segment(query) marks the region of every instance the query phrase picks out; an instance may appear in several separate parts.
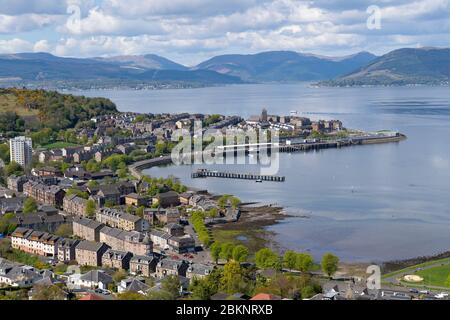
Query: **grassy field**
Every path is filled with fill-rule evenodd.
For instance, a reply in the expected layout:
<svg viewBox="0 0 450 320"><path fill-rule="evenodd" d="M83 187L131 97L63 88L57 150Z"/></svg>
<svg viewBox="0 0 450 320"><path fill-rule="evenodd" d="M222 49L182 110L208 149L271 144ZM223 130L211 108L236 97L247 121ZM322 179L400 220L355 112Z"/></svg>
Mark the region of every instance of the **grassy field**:
<svg viewBox="0 0 450 320"><path fill-rule="evenodd" d="M434 260L412 266L399 270L389 273L383 275L382 278L389 278L399 274L405 273L409 273L409 272L413 273L417 268L421 268L426 267L430 265L437 264L441 264L450 263L450 258L443 258L445 259Z"/></svg>
<svg viewBox="0 0 450 320"><path fill-rule="evenodd" d="M448 282L448 278L450 275L450 265L442 265L444 266L439 266L424 270L419 271L415 273L416 275L420 276L424 279L421 283L421 284L434 286L446 287L450 287Z"/></svg>
<svg viewBox="0 0 450 320"><path fill-rule="evenodd" d="M76 147L80 145L72 143L66 142L59 141L61 142L57 142L50 144L42 146L43 148L48 149L57 149L61 148Z"/></svg>
<svg viewBox="0 0 450 320"><path fill-rule="evenodd" d="M1 94L0 97L0 113L9 111L12 112L16 112L19 116L28 117L35 116L38 114L38 110L30 110L26 108L20 107L17 105L17 101L15 96L11 94Z"/></svg>

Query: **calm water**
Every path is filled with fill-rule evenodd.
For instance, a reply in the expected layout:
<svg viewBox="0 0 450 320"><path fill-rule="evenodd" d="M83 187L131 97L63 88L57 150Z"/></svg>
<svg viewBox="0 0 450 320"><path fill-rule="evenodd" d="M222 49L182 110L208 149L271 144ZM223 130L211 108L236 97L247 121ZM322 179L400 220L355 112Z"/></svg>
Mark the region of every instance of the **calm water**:
<svg viewBox="0 0 450 320"><path fill-rule="evenodd" d="M258 201L283 205L289 213L309 218L294 217L269 228L277 234L277 240L286 248L309 251L318 257L326 251L332 251L347 261L377 261L433 254L450 249L450 88L310 88L304 84L288 85L248 85L186 90L144 91L94 91L81 93L91 96L103 96L111 98L122 111L153 112L193 112L249 115L258 114L264 106L273 114L288 114L293 109L313 119L341 119L347 127L368 130L391 129L400 131L408 135L408 140L398 143L327 150L316 152L281 155L281 166L279 174L288 177L285 183L255 183L251 181L212 179L191 180L190 175L195 168L189 166L154 168L147 172L155 176L176 175L186 184L207 189L214 193L233 193L245 201ZM252 172L258 168L235 167L235 171Z"/></svg>

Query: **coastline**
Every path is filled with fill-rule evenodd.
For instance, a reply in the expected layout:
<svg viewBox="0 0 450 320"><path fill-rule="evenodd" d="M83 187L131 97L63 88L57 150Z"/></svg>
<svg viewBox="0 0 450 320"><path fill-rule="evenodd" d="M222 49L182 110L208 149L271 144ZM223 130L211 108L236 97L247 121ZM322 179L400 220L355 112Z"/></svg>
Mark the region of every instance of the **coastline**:
<svg viewBox="0 0 450 320"><path fill-rule="evenodd" d="M287 249L275 239L277 232L267 230L267 227L275 225L287 218L298 216L293 216L286 212L283 207L278 206L271 204L267 205L259 202L241 203L241 215L238 221L222 224L215 225L210 228L215 241L240 243L247 246L252 254L264 247L269 247L280 252ZM172 159L170 155L166 155L155 158L136 162L129 165L130 172L136 179L141 179L146 175L141 171L151 168L172 163ZM399 142L408 138L403 134L396 135L398 136L369 139L360 142L361 145ZM347 266L351 269L362 265L371 264L371 261L363 261L355 263L342 260L342 264ZM218 197L221 195L208 192L212 197ZM195 190L197 189L187 185L188 190ZM380 262L384 265L385 261Z"/></svg>
<svg viewBox="0 0 450 320"><path fill-rule="evenodd" d="M282 207L270 205L262 205L257 203L251 205L245 204L240 207L241 213L240 219L236 222L213 226L211 229L214 239L220 242L227 242L240 243L245 245L249 248L250 254L253 254L261 248L268 247L278 251L283 247L274 239L275 233L271 231L268 231L266 227L276 224L291 216L286 213Z"/></svg>
<svg viewBox="0 0 450 320"><path fill-rule="evenodd" d="M251 253L255 252L263 247L270 247L280 249L281 245L274 240L275 233L266 230L266 227L274 225L290 216L286 213L282 207L271 205L266 205L252 202L250 203L244 203L240 205L241 215L237 222L223 224L212 226L211 230L216 241L227 242L239 242L248 246ZM172 161L170 156L163 156L161 157L137 162L129 165L130 172L136 179L142 179L145 175L142 170L161 165L170 163ZM188 189L193 189L193 188L187 185ZM215 194L210 195L217 196Z"/></svg>

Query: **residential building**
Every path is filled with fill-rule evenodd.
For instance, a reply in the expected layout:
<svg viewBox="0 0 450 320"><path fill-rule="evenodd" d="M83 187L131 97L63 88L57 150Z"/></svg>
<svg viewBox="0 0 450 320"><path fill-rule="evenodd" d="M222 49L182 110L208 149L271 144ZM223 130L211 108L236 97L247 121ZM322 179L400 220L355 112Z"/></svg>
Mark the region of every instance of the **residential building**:
<svg viewBox="0 0 450 320"><path fill-rule="evenodd" d="M18 213L22 212L24 202L26 198L22 196L17 197L9 198L4 198L0 199L0 212L1 214L10 213Z"/></svg>
<svg viewBox="0 0 450 320"><path fill-rule="evenodd" d="M114 283L113 279L110 275L105 272L101 270L92 270L84 274L73 274L69 276L67 283L67 287L70 289L93 289L100 288L98 289L108 290L108 285Z"/></svg>
<svg viewBox="0 0 450 320"><path fill-rule="evenodd" d="M43 151L39 153L38 158L40 163L46 163L54 161L62 161L66 160L61 149L52 149L54 150Z"/></svg>
<svg viewBox="0 0 450 320"><path fill-rule="evenodd" d="M62 177L62 175L63 175L61 170L53 167L44 167L40 168L35 168L32 170L32 174L39 177L51 176L54 177Z"/></svg>
<svg viewBox="0 0 450 320"><path fill-rule="evenodd" d="M174 223L172 223L165 225L165 227L163 229L164 231L172 236L183 236L184 234L184 227L178 224Z"/></svg>
<svg viewBox="0 0 450 320"><path fill-rule="evenodd" d="M110 248L106 244L97 242L89 241L86 240L81 242L76 246L75 253L76 260L79 265L97 266L101 266L103 254Z"/></svg>
<svg viewBox="0 0 450 320"><path fill-rule="evenodd" d="M142 231L145 229L144 226L146 224L144 220L138 216L127 213L119 210L107 208L101 208L97 210L96 216L96 220L99 222L112 227L122 229L126 231Z"/></svg>
<svg viewBox="0 0 450 320"><path fill-rule="evenodd" d="M147 206L148 204L148 198L144 196L142 196L136 193L132 193L125 196L125 204L130 206L134 206L138 207L143 206Z"/></svg>
<svg viewBox="0 0 450 320"><path fill-rule="evenodd" d="M30 266L25 266L14 263L4 259L0 258L0 286L23 287L30 287L36 282L43 278L39 271Z"/></svg>
<svg viewBox="0 0 450 320"><path fill-rule="evenodd" d="M191 264L190 264L186 272L186 277L190 279L196 278L198 279L202 279L208 276L214 270L214 266L207 265L205 264L193 263Z"/></svg>
<svg viewBox="0 0 450 320"><path fill-rule="evenodd" d="M8 189L9 189L16 192L23 192L23 188L24 184L28 181L28 178L25 176L18 176L12 175L8 177L7 181L7 185Z"/></svg>
<svg viewBox="0 0 450 320"><path fill-rule="evenodd" d="M169 248L174 252L179 253L195 252L195 241L191 236L186 234L187 235L179 236L171 236L168 240L168 244Z"/></svg>
<svg viewBox="0 0 450 320"><path fill-rule="evenodd" d="M157 194L154 198L153 196L152 203L155 204L159 204L159 206L164 208L174 206L176 206L180 204L179 197L178 193L174 191L167 191L169 192L161 193Z"/></svg>
<svg viewBox="0 0 450 320"><path fill-rule="evenodd" d="M156 209L152 209L148 208L150 209L145 209L144 214L144 220L148 221L150 224L159 225L163 225L171 223L178 223L180 219L180 213L178 209L176 208L172 208L162 209L160 208Z"/></svg>
<svg viewBox="0 0 450 320"><path fill-rule="evenodd" d="M133 193L136 191L134 183L129 182L122 182L114 184L102 185L94 188L90 188L89 191L100 207L104 206L106 202L116 205L122 204L122 197L129 194Z"/></svg>
<svg viewBox="0 0 450 320"><path fill-rule="evenodd" d="M20 136L12 139L10 139L10 161L17 163L23 167L27 167L31 164L32 160L32 153L33 151L31 138Z"/></svg>
<svg viewBox="0 0 450 320"><path fill-rule="evenodd" d="M131 258L130 263L130 273L136 275L141 275L146 277L150 277L155 271L156 273L156 266L159 260L158 259L155 255L136 255Z"/></svg>
<svg viewBox="0 0 450 320"><path fill-rule="evenodd" d="M60 237L47 233L30 229L19 227L11 235L11 244L12 248L32 254L48 257L57 257L58 241L63 240Z"/></svg>
<svg viewBox="0 0 450 320"><path fill-rule="evenodd" d="M110 249L109 249L103 254L102 259L102 266L105 267L128 270L130 266L130 261L133 255L129 252L121 251Z"/></svg>
<svg viewBox="0 0 450 320"><path fill-rule="evenodd" d="M73 228L73 234L76 236L86 240L99 242L100 238L100 231L104 226L103 224L93 220L85 218L79 217L74 217L72 222Z"/></svg>
<svg viewBox="0 0 450 320"><path fill-rule="evenodd" d="M117 289L118 293L128 292L132 292L142 294L144 295L148 293L148 291L152 288L145 283L145 279L141 278L129 278L121 280L121 281Z"/></svg>
<svg viewBox="0 0 450 320"><path fill-rule="evenodd" d="M156 230L151 230L150 234L150 238L154 245L154 246L158 247L162 250L169 249L168 242L168 240L171 236L168 234L162 231Z"/></svg>
<svg viewBox="0 0 450 320"><path fill-rule="evenodd" d="M63 239L57 243L57 255L58 261L66 263L76 260L75 251L76 247L79 243L81 241L77 240L67 239Z"/></svg>
<svg viewBox="0 0 450 320"><path fill-rule="evenodd" d="M38 202L50 205L57 207L62 207L65 194L65 191L61 188L57 186L53 185L49 186L41 182L37 181L29 181L24 184L23 189L24 194L34 199Z"/></svg>
<svg viewBox="0 0 450 320"><path fill-rule="evenodd" d="M181 204L185 205L189 205L189 200L193 195L193 193L191 192L184 192L179 195L179 200Z"/></svg>
<svg viewBox="0 0 450 320"><path fill-rule="evenodd" d="M171 275L176 276L181 276L185 277L186 276L186 272L189 266L189 265L186 261L182 260L165 259L161 259L158 263L156 267L156 277L159 278L164 278Z"/></svg>
<svg viewBox="0 0 450 320"><path fill-rule="evenodd" d="M43 211L39 211L35 213L27 214L18 213L13 217L11 218L10 222L20 227L31 229L38 231L53 233L57 230L60 225L71 223L70 217L63 216L50 210L47 212Z"/></svg>
<svg viewBox="0 0 450 320"><path fill-rule="evenodd" d="M148 255L152 253L153 249L153 244L149 236L145 235L142 233L135 231L125 231L120 229L104 226L100 231L100 241L108 245L114 250L130 252L134 255Z"/></svg>
<svg viewBox="0 0 450 320"><path fill-rule="evenodd" d="M195 240L189 235L173 236L166 232L155 230L150 231L150 238L153 244L161 250L169 249L174 252L181 253L191 252L195 251Z"/></svg>
<svg viewBox="0 0 450 320"><path fill-rule="evenodd" d="M74 194L69 196L65 196L63 200L63 210L68 213L72 215L81 216L86 216L86 214L87 200L78 196Z"/></svg>

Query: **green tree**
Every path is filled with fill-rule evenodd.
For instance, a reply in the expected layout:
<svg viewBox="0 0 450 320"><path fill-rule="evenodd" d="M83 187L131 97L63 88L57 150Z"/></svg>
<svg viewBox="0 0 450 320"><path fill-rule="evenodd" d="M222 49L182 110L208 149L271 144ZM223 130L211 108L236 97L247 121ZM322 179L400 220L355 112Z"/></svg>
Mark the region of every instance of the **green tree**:
<svg viewBox="0 0 450 320"><path fill-rule="evenodd" d="M255 258L256 266L261 269L268 269L272 268L278 270L280 270L282 265L279 257L275 252L268 248L264 248L255 253Z"/></svg>
<svg viewBox="0 0 450 320"><path fill-rule="evenodd" d="M249 254L248 248L243 245L238 245L233 249L232 254L232 258L236 261L242 263L240 262L245 262Z"/></svg>
<svg viewBox="0 0 450 320"><path fill-rule="evenodd" d="M86 170L92 173L99 172L101 169L101 164L96 161L97 160L92 159L88 161L86 165Z"/></svg>
<svg viewBox="0 0 450 320"><path fill-rule="evenodd" d="M232 208L234 209L238 209L236 208L241 204L241 200L240 199L236 197L232 197L230 200Z"/></svg>
<svg viewBox="0 0 450 320"><path fill-rule="evenodd" d="M96 207L95 201L93 199L89 199L86 204L86 215L89 217L93 217L95 215Z"/></svg>
<svg viewBox="0 0 450 320"><path fill-rule="evenodd" d="M8 163L10 160L10 152L9 145L5 143L6 144L0 144L0 159L3 160L4 163Z"/></svg>
<svg viewBox="0 0 450 320"><path fill-rule="evenodd" d="M296 263L295 265L296 269L302 272L309 272L312 267L314 263L313 257L309 254L305 253L298 253L296 257Z"/></svg>
<svg viewBox="0 0 450 320"><path fill-rule="evenodd" d="M217 265L218 262L219 257L220 259L221 248L222 250L222 245L220 243L216 242L215 242L211 245L210 250L211 255Z"/></svg>
<svg viewBox="0 0 450 320"><path fill-rule="evenodd" d="M55 234L61 237L65 237L66 238L70 237L73 233L71 224L66 223L61 225L56 229Z"/></svg>
<svg viewBox="0 0 450 320"><path fill-rule="evenodd" d="M27 198L24 202L23 208L22 212L26 214L36 212L38 208L36 201L32 198Z"/></svg>
<svg viewBox="0 0 450 320"><path fill-rule="evenodd" d="M135 212L136 215L142 218L144 217L144 215L145 207L143 206L141 206L137 208Z"/></svg>
<svg viewBox="0 0 450 320"><path fill-rule="evenodd" d="M160 291L151 291L147 294L147 298L150 300L175 300L169 292L162 290L158 290Z"/></svg>
<svg viewBox="0 0 450 320"><path fill-rule="evenodd" d="M126 278L127 276L127 272L121 269L119 270L117 270L113 275L113 279L115 283L117 283Z"/></svg>
<svg viewBox="0 0 450 320"><path fill-rule="evenodd" d="M161 290L159 291L153 291L149 293L148 297L152 300L175 300L179 298L180 296L180 292L181 284L179 278L176 276L171 275L163 279L161 285Z"/></svg>
<svg viewBox="0 0 450 320"><path fill-rule="evenodd" d="M225 264L223 271L223 276L221 280L221 286L224 291L231 294L238 292L240 288L243 281L242 271L240 265L237 261L231 260Z"/></svg>
<svg viewBox="0 0 450 320"><path fill-rule="evenodd" d="M128 291L117 295L117 299L120 300L125 300L129 301L134 300L147 300L147 296L143 295L136 292Z"/></svg>
<svg viewBox="0 0 450 320"><path fill-rule="evenodd" d="M195 300L209 300L210 298L215 292L211 285L209 284L208 279L201 279L193 278L191 282L190 289L192 293L191 297Z"/></svg>
<svg viewBox="0 0 450 320"><path fill-rule="evenodd" d="M208 216L212 218L218 217L219 213L218 215L218 210L217 208L213 208L208 211Z"/></svg>
<svg viewBox="0 0 450 320"><path fill-rule="evenodd" d="M63 290L57 286L55 285L48 286L42 285L35 285L33 288L33 294L32 299L35 300L64 300L65 298L65 294Z"/></svg>
<svg viewBox="0 0 450 320"><path fill-rule="evenodd" d="M322 270L324 273L330 277L337 271L339 262L339 258L331 253L325 253L322 258L321 264Z"/></svg>
<svg viewBox="0 0 450 320"><path fill-rule="evenodd" d="M23 173L23 169L19 164L15 162L12 162L10 163L4 167L5 174L8 176L15 175L22 175Z"/></svg>
<svg viewBox="0 0 450 320"><path fill-rule="evenodd" d="M86 185L87 187L92 188L96 187L100 184L97 181L93 180L89 180Z"/></svg>
<svg viewBox="0 0 450 320"><path fill-rule="evenodd" d="M229 261L233 256L233 254L234 244L230 242L227 242L222 244L220 254L220 258Z"/></svg>
<svg viewBox="0 0 450 320"><path fill-rule="evenodd" d="M120 179L124 179L128 176L128 172L127 168L122 168L118 170L117 173L117 174Z"/></svg>
<svg viewBox="0 0 450 320"><path fill-rule="evenodd" d="M0 217L0 233L5 234L9 234L13 232L16 228L17 226L12 219L16 216L12 213L8 213Z"/></svg>
<svg viewBox="0 0 450 320"><path fill-rule="evenodd" d="M227 205L228 201L231 196L232 195L222 195L217 201L217 202L219 206L219 207L223 209Z"/></svg>
<svg viewBox="0 0 450 320"><path fill-rule="evenodd" d="M84 199L88 199L89 198L89 194L78 189L74 188L69 188L66 193L66 196L76 195L77 196Z"/></svg>
<svg viewBox="0 0 450 320"><path fill-rule="evenodd" d="M295 251L289 250L287 251L286 251L283 257L283 266L288 269L291 270L293 270L297 265L297 254Z"/></svg>

